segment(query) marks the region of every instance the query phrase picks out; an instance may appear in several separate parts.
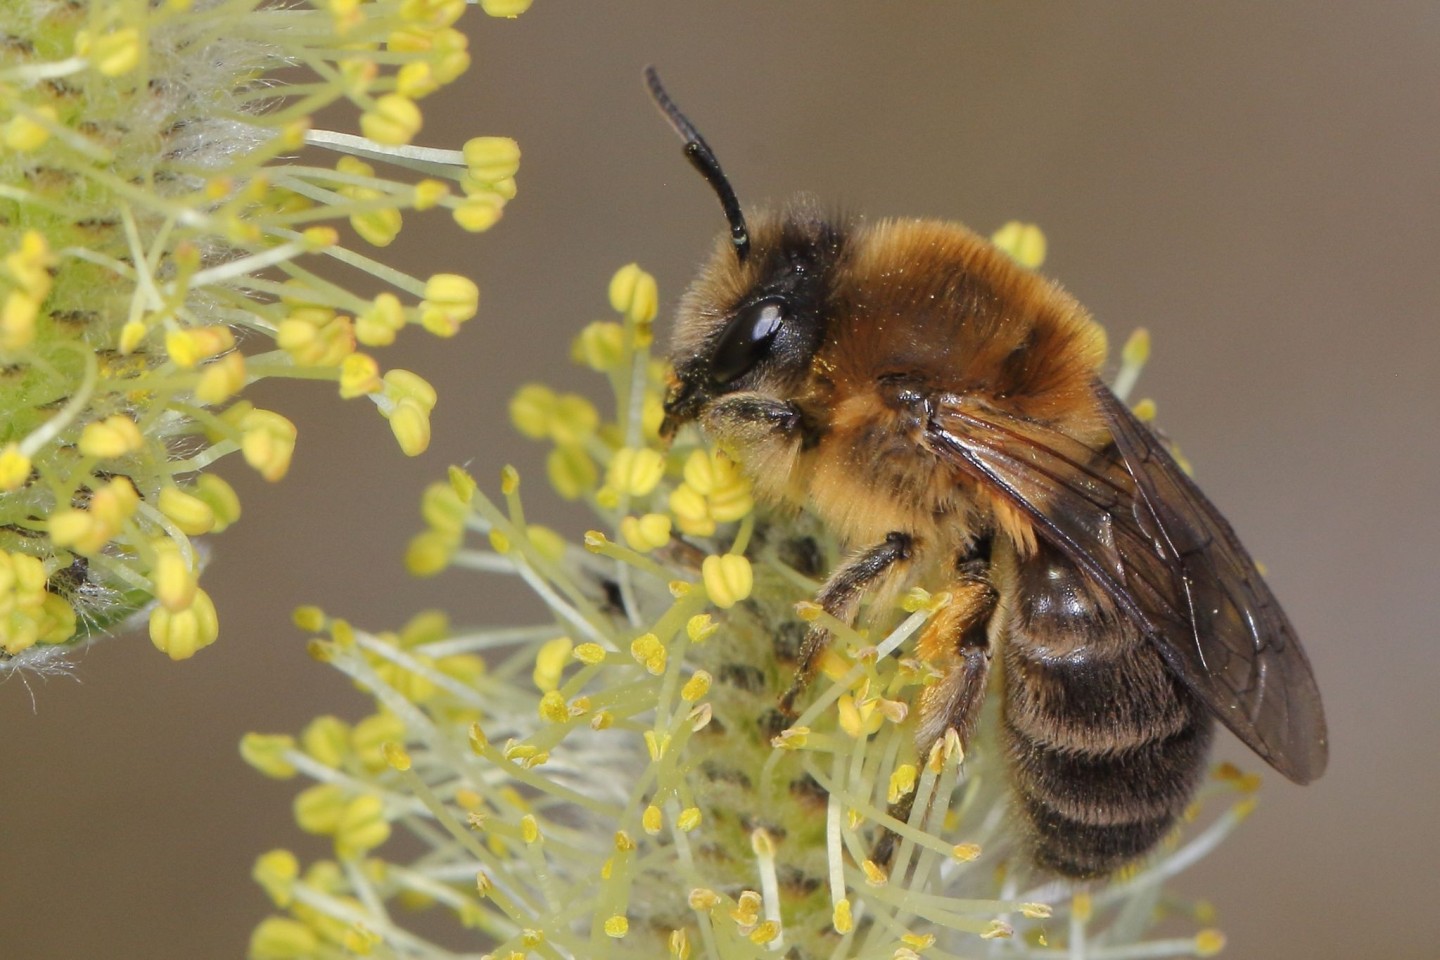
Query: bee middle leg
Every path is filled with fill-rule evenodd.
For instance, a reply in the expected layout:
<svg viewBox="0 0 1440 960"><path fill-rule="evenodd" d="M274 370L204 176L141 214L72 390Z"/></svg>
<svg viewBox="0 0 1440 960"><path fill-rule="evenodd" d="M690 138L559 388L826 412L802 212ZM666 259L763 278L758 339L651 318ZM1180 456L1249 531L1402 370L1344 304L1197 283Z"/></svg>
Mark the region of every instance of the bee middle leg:
<svg viewBox="0 0 1440 960"><path fill-rule="evenodd" d="M988 561L978 560L963 564L949 589L952 601L931 620L916 645L920 659L940 671L940 678L920 693L916 742L920 762L925 762L937 742L953 729L959 737L962 747L967 747L984 702L992 651L988 641L989 624L999 596L988 578ZM899 836L888 829L877 843L870 857L877 864L888 866L897 852ZM897 821L908 822L916 796L913 792L890 806L887 813Z"/></svg>
<svg viewBox="0 0 1440 960"><path fill-rule="evenodd" d="M911 558L916 546L915 538L905 533L896 531L887 535L884 541L853 556L835 571L821 588L816 600L824 611L844 623L852 624L858 612L861 597L877 580L893 572ZM794 702L810 681L818 664L819 655L828 647L831 632L823 626L817 625L811 628L801 646L795 680L780 701L780 710L789 717L794 715Z"/></svg>

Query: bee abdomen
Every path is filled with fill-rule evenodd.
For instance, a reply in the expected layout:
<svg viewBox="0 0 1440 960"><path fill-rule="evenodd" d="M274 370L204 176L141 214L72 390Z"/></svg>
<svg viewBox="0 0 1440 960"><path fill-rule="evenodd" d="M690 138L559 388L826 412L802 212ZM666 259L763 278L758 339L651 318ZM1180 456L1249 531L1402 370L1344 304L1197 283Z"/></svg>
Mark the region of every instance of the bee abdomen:
<svg viewBox="0 0 1440 960"><path fill-rule="evenodd" d="M1140 641L1083 657L1057 661L1040 659L1012 646L1007 658L1006 736L1012 779L1029 827L1033 856L1038 865L1078 879L1105 875L1146 852L1160 840L1184 810L1204 770L1213 726L1208 710L1167 671L1149 644Z"/></svg>

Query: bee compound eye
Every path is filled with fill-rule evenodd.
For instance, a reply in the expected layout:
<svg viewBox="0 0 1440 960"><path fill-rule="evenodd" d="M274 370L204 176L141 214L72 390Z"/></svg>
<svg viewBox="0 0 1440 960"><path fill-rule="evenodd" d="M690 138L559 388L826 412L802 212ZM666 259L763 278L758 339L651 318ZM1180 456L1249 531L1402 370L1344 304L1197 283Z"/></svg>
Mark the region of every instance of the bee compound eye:
<svg viewBox="0 0 1440 960"><path fill-rule="evenodd" d="M727 384L748 372L768 355L773 340L786 320L787 312L784 301L769 299L747 305L737 312L719 337L711 362L710 375L717 384Z"/></svg>

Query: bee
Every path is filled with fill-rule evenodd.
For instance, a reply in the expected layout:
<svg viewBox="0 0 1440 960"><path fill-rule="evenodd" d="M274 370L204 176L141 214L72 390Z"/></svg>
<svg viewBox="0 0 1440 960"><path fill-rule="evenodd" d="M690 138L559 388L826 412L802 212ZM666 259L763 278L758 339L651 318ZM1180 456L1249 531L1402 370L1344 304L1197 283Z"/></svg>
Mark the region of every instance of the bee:
<svg viewBox="0 0 1440 960"><path fill-rule="evenodd" d="M1098 377L1106 355L1103 331L1073 297L958 223L915 219L868 220L826 215L810 199L747 215L709 147L648 68L645 77L656 104L685 142L685 154L718 195L729 227L679 305L662 434L692 422L742 466L760 499L811 511L849 552L820 588L816 601L841 622L854 623L866 599L878 608L917 582L953 595L917 640L917 653L941 675L917 697L916 740L921 756L950 729L966 743L973 734L996 657L1006 762L1035 865L1071 879L1103 877L1149 851L1181 815L1204 772L1216 717L1273 768L1299 784L1318 778L1327 764L1327 735L1319 691L1293 627L1233 530L1156 437ZM791 712L829 639L826 629L812 627L800 648L796 680L780 705Z"/></svg>

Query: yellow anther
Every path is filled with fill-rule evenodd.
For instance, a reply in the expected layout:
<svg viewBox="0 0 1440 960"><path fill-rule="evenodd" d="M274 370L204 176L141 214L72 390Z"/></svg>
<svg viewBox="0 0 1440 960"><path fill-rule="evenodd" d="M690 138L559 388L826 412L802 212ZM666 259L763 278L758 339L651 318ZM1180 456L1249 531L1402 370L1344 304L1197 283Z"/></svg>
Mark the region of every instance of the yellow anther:
<svg viewBox="0 0 1440 960"><path fill-rule="evenodd" d="M19 245L4 257L4 266L20 289L38 300L43 300L48 294L53 284L51 270L59 264L58 258L51 251L45 235L34 229L27 229L21 237Z"/></svg>
<svg viewBox="0 0 1440 960"><path fill-rule="evenodd" d="M275 482L282 478L288 470L295 447L297 432L295 426L288 419L272 411L252 409L243 414L238 427L242 432L241 449L246 462L268 481Z"/></svg>
<svg viewBox="0 0 1440 960"><path fill-rule="evenodd" d="M246 361L244 355L238 352L231 352L204 366L201 371L194 391L197 399L206 404L219 404L233 397L245 386L247 379Z"/></svg>
<svg viewBox="0 0 1440 960"><path fill-rule="evenodd" d="M427 526L433 530L460 535L471 511L457 493L453 483L431 483L423 492L421 502L421 515Z"/></svg>
<svg viewBox="0 0 1440 960"><path fill-rule="evenodd" d="M711 536L715 531L718 523L710 514L709 505L705 497L687 483L683 483L672 491L668 499L668 506L682 532L694 536Z"/></svg>
<svg viewBox="0 0 1440 960"><path fill-rule="evenodd" d="M383 937L378 933L357 922L347 928L340 942L348 952L356 956L367 956L373 953L374 947L383 942Z"/></svg>
<svg viewBox="0 0 1440 960"><path fill-rule="evenodd" d="M502 18L516 18L529 9L533 0L480 0L480 6L485 13L493 17Z"/></svg>
<svg viewBox="0 0 1440 960"><path fill-rule="evenodd" d="M511 137L474 137L465 143L462 149L468 174L479 182L493 182L514 176L518 170L521 156L519 144Z"/></svg>
<svg viewBox="0 0 1440 960"><path fill-rule="evenodd" d="M296 310L278 324L276 332L276 342L299 366L314 367L331 367L339 365L354 349L353 328L351 318L337 315L328 309L305 307Z"/></svg>
<svg viewBox="0 0 1440 960"><path fill-rule="evenodd" d="M0 449L0 492L10 492L18 489L27 482L31 474L32 464L30 458L23 453L17 443L11 442Z"/></svg>
<svg viewBox="0 0 1440 960"><path fill-rule="evenodd" d="M85 425L79 440L79 449L84 455L100 459L112 459L122 457L139 449L144 446L144 438L134 420L124 415L116 415Z"/></svg>
<svg viewBox="0 0 1440 960"><path fill-rule="evenodd" d="M424 61L413 61L400 67L396 74L396 88L398 93L412 100L417 100L429 95L439 89L440 85L430 64Z"/></svg>
<svg viewBox="0 0 1440 960"><path fill-rule="evenodd" d="M858 739L872 735L880 729L885 719L884 715L876 708L876 701L872 700L857 701L853 696L847 694L842 696L837 704L838 722L842 730L853 738Z"/></svg>
<svg viewBox="0 0 1440 960"><path fill-rule="evenodd" d="M579 447L566 445L555 448L547 458L547 475L556 492L564 499L575 500L594 489L598 476L598 471L593 461L586 452Z"/></svg>
<svg viewBox="0 0 1440 960"><path fill-rule="evenodd" d="M889 876L885 869L871 860L865 859L861 865L867 884L874 887L883 886L888 883Z"/></svg>
<svg viewBox="0 0 1440 960"><path fill-rule="evenodd" d="M666 514L650 513L639 517L627 516L621 519L620 530L626 542L633 549L640 552L648 552L659 548L669 543L671 536L671 518Z"/></svg>
<svg viewBox="0 0 1440 960"><path fill-rule="evenodd" d="M371 356L361 353L350 353L341 360L341 373L339 383L339 390L343 399L350 399L378 392L384 388L379 369L378 362Z"/></svg>
<svg viewBox="0 0 1440 960"><path fill-rule="evenodd" d="M411 99L398 94L388 94L379 98L371 109L365 112L360 119L361 130L364 135L379 144L395 146L408 144L419 131L423 120L419 109Z"/></svg>
<svg viewBox="0 0 1440 960"><path fill-rule="evenodd" d="M627 357L624 348L624 330L620 324L612 321L596 321L585 326L573 341L571 354L573 360L597 371L604 372L617 369Z"/></svg>
<svg viewBox="0 0 1440 960"><path fill-rule="evenodd" d="M148 326L141 320L131 320L122 325L118 345L119 352L125 356L129 356L140 346L148 332Z"/></svg>
<svg viewBox="0 0 1440 960"><path fill-rule="evenodd" d="M667 660L666 648L653 633L646 633L636 638L631 644L630 650L632 657L652 674L657 676L664 673Z"/></svg>
<svg viewBox="0 0 1440 960"><path fill-rule="evenodd" d="M625 447L616 451L607 470L606 484L617 492L634 496L644 496L652 491L663 477L665 464L664 457L659 451L651 448L633 448Z"/></svg>
<svg viewBox="0 0 1440 960"><path fill-rule="evenodd" d="M385 842L390 837L391 827L384 815L384 802L378 795L364 794L351 800L345 807L336 825L334 836L337 854L343 859L357 859Z"/></svg>
<svg viewBox="0 0 1440 960"><path fill-rule="evenodd" d="M724 468L720 466L719 458L706 450L700 449L692 452L685 462L682 472L685 483L701 496L708 496L724 478L720 475Z"/></svg>
<svg viewBox="0 0 1440 960"><path fill-rule="evenodd" d="M338 245L339 241L339 235L335 228L324 226L312 226L302 231L301 240L310 252L319 252Z"/></svg>
<svg viewBox="0 0 1440 960"><path fill-rule="evenodd" d="M183 610L173 611L161 604L151 612L149 620L149 633L154 646L175 660L187 659L199 650L213 643L218 636L218 618L212 601L204 590L196 588L191 604Z"/></svg>
<svg viewBox="0 0 1440 960"><path fill-rule="evenodd" d="M166 353L174 363L184 369L192 369L201 362L219 355L233 348L235 343L233 334L228 328L220 326L205 326L172 330L165 333Z"/></svg>
<svg viewBox="0 0 1440 960"><path fill-rule="evenodd" d="M49 127L56 123L57 115L56 110L51 105L42 105L32 109L29 114L17 113L0 128L0 140L7 148L18 153L32 152L42 146L50 137Z"/></svg>
<svg viewBox="0 0 1440 960"><path fill-rule="evenodd" d="M299 863L294 854L285 849L276 849L262 855L256 860L251 876L265 891L275 905L282 908L288 906L292 899L294 882L299 877Z"/></svg>
<svg viewBox="0 0 1440 960"><path fill-rule="evenodd" d="M991 241L1022 266L1033 269L1041 265L1044 261L1046 254L1046 238L1038 226L1017 221L1009 221L992 235Z"/></svg>
<svg viewBox="0 0 1440 960"><path fill-rule="evenodd" d="M449 195L450 189L448 185L442 181L434 179L425 179L414 184L413 205L418 212L433 208Z"/></svg>
<svg viewBox="0 0 1440 960"><path fill-rule="evenodd" d="M134 70L140 61L143 45L138 27L125 27L98 36L87 30L78 31L75 36L75 50L78 55L87 59L101 74L111 77L119 76Z"/></svg>
<svg viewBox="0 0 1440 960"><path fill-rule="evenodd" d="M553 391L541 384L528 384L520 388L510 402L509 412L512 423L520 433L533 439L542 439L550 436L551 422L556 413L557 398Z"/></svg>
<svg viewBox="0 0 1440 960"><path fill-rule="evenodd" d="M406 322L403 306L393 293L384 292L377 295L366 308L355 317L354 332L358 341L367 346L384 346L393 343L398 331L403 328Z"/></svg>
<svg viewBox="0 0 1440 960"><path fill-rule="evenodd" d="M478 309L479 289L474 282L463 276L442 273L430 277L426 284L424 298L420 306L421 321L427 330L440 336L452 336L457 332L461 324L475 315Z"/></svg>
<svg viewBox="0 0 1440 960"><path fill-rule="evenodd" d="M952 857L958 861L963 862L972 862L980 856L982 851L980 845L975 843L962 843L954 846L951 851Z"/></svg>
<svg viewBox="0 0 1440 960"><path fill-rule="evenodd" d="M169 486L162 489L157 500L157 507L162 514L175 523L180 530L188 536L197 536L210 532L215 525L215 513L213 508L202 498L183 491L177 487Z"/></svg>
<svg viewBox="0 0 1440 960"><path fill-rule="evenodd" d="M738 475L734 481L717 487L708 498L709 514L714 521L722 523L734 522L742 518L753 510L754 502L749 481Z"/></svg>
<svg viewBox="0 0 1440 960"><path fill-rule="evenodd" d="M811 731L809 727L803 726L787 728L771 739L771 745L778 749L799 749L806 746Z"/></svg>
<svg viewBox="0 0 1440 960"><path fill-rule="evenodd" d="M563 723L570 719L565 698L558 690L551 690L543 695L539 701L538 710L540 716L547 721L554 723Z"/></svg>
<svg viewBox="0 0 1440 960"><path fill-rule="evenodd" d="M270 916L261 921L251 935L247 956L267 960L289 960L313 956L321 949L320 937L311 927L301 922L284 917Z"/></svg>
<svg viewBox="0 0 1440 960"><path fill-rule="evenodd" d="M703 670L697 670L682 687L681 692L682 699L691 703L695 702L705 696L711 687L712 677L708 672Z"/></svg>
<svg viewBox="0 0 1440 960"><path fill-rule="evenodd" d="M409 754L402 745L394 742L388 742L383 745L382 751L386 762L392 769L403 772L411 769L412 761Z"/></svg>
<svg viewBox="0 0 1440 960"><path fill-rule="evenodd" d="M431 427L429 413L421 404L412 398L406 397L396 404L389 416L391 430L402 452L408 456L417 456L427 450L431 437Z"/></svg>
<svg viewBox="0 0 1440 960"><path fill-rule="evenodd" d="M466 232L477 233L486 231L499 221L503 212L503 201L493 194L471 194L452 209L452 219Z"/></svg>
<svg viewBox="0 0 1440 960"><path fill-rule="evenodd" d="M980 935L984 939L990 940L997 939L1007 939L1013 936L1014 931L1012 925L1000 920L992 920L986 928Z"/></svg>
<svg viewBox="0 0 1440 960"><path fill-rule="evenodd" d="M606 654L605 648L596 643L588 642L575 647L572 654L575 659L587 665L594 665L604 661Z"/></svg>
<svg viewBox="0 0 1440 960"><path fill-rule="evenodd" d="M759 892L752 890L745 890L738 896L736 907L730 911L730 917L742 926L750 926L758 922L763 902Z"/></svg>
<svg viewBox="0 0 1440 960"><path fill-rule="evenodd" d="M550 692L557 688L574 647L572 640L566 636L560 636L545 642L536 655L536 665L532 674L534 683L541 692Z"/></svg>
<svg viewBox="0 0 1440 960"><path fill-rule="evenodd" d="M1222 931L1212 928L1200 931L1196 934L1194 939L1196 955L1200 957L1209 957L1220 953L1226 945L1226 938Z"/></svg>
<svg viewBox="0 0 1440 960"><path fill-rule="evenodd" d="M698 614L688 619L686 629L687 635L692 643L702 644L718 631L719 625L710 614Z"/></svg>
<svg viewBox="0 0 1440 960"><path fill-rule="evenodd" d="M758 945L768 944L780 934L780 925L776 922L767 920L757 925L747 936L750 941Z"/></svg>
<svg viewBox="0 0 1440 960"><path fill-rule="evenodd" d="M914 791L917 781L917 768L912 764L905 763L898 766L889 777L887 792L887 802L893 805Z"/></svg>
<svg viewBox="0 0 1440 960"><path fill-rule="evenodd" d="M175 544L168 540L163 540L156 551L153 576L156 597L170 612L177 613L189 609L194 600L198 585L195 574Z"/></svg>
<svg viewBox="0 0 1440 960"><path fill-rule="evenodd" d="M723 609L728 609L749 597L753 587L753 570L748 559L742 555L728 554L721 556L707 556L702 564L702 577L711 602Z"/></svg>
<svg viewBox="0 0 1440 960"><path fill-rule="evenodd" d="M296 775L296 769L285 757L286 753L295 747L294 738L287 735L268 735L248 732L242 739L240 745L240 753L243 760L266 776L276 779L287 779Z"/></svg>
<svg viewBox="0 0 1440 960"><path fill-rule="evenodd" d="M413 537L407 545L404 561L407 570L413 575L420 577L434 576L448 567L459 545L459 537L446 531L427 530Z"/></svg>
<svg viewBox="0 0 1440 960"><path fill-rule="evenodd" d="M36 323L41 303L40 299L19 290L13 290L8 293L0 310L0 350L11 352L22 350L30 345L34 340Z"/></svg>
<svg viewBox="0 0 1440 960"><path fill-rule="evenodd" d="M343 764L349 755L351 731L348 724L339 718L332 715L320 715L309 722L301 733L300 744L305 753L318 762L332 768L338 768Z"/></svg>
<svg viewBox="0 0 1440 960"><path fill-rule="evenodd" d="M633 263L621 268L611 279L609 290L610 304L614 310L636 323L648 323L654 319L659 301L655 278Z"/></svg>

